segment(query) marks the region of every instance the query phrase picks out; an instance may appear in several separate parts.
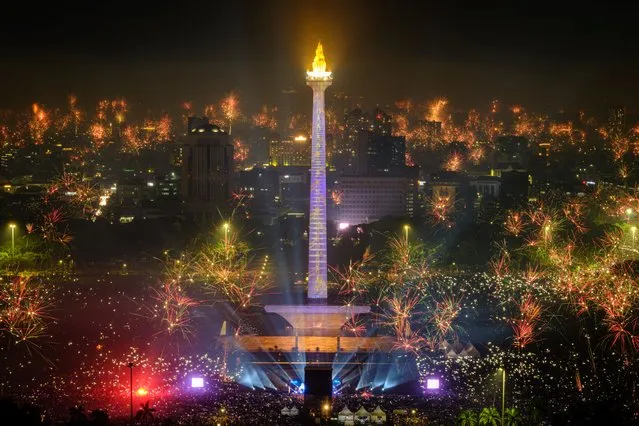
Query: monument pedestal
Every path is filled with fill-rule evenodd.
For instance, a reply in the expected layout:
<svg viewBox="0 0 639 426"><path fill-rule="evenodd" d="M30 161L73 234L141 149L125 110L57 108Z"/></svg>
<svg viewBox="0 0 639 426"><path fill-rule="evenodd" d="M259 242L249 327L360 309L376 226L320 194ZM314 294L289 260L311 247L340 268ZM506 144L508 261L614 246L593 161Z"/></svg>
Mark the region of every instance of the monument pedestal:
<svg viewBox="0 0 639 426"><path fill-rule="evenodd" d="M291 325L294 330L296 335L305 336L329 336L334 337L339 336L342 326L355 315L369 313L371 308L367 306L347 306L321 305L266 305L264 308L267 313L274 313L282 317Z"/></svg>

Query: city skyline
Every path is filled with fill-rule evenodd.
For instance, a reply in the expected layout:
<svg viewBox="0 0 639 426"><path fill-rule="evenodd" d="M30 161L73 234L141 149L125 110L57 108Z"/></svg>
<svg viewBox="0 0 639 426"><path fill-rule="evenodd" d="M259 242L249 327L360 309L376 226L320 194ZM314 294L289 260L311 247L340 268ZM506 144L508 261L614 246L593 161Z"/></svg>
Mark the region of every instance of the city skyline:
<svg viewBox="0 0 639 426"><path fill-rule="evenodd" d="M168 424L201 425L387 424L402 425L636 424L638 416L639 326L639 107L635 47L639 46L631 7L618 4L561 8L560 4L453 4L397 2L323 1L122 3L13 5L0 28L0 255L0 416L7 424L132 425Z"/></svg>
<svg viewBox="0 0 639 426"><path fill-rule="evenodd" d="M632 11L622 5L602 5L596 10L583 8L561 12L539 3L530 16L510 6L433 6L425 10L411 3L367 9L359 2L338 5L328 1L315 7L297 6L293 2L279 1L268 8L251 2L215 5L193 3L189 9L172 4L163 7L127 6L43 6L30 12L17 5L10 15L31 17L25 22L18 20L0 28L0 45L9 66L0 71L0 91L4 93L0 108L18 108L36 101L50 104L72 92L89 102L106 97L123 96L154 109L168 109L186 99L202 104L231 90L238 90L250 106L277 102L282 90L304 91L299 78L310 59L308 52L319 38L334 55L334 70L340 81L333 88L381 105L409 96L426 97L446 96L462 108L479 107L495 99L549 109L592 107L602 103L623 104L635 109L637 61L632 53L638 39L631 29Z"/></svg>

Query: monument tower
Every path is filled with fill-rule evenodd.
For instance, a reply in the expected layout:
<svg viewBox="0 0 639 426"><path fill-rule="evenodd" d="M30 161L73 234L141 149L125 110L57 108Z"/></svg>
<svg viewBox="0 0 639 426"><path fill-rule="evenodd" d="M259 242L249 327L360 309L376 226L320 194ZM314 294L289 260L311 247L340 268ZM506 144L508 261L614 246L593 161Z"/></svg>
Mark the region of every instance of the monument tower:
<svg viewBox="0 0 639 426"><path fill-rule="evenodd" d="M393 344L392 338L385 336L366 336L348 335L343 329L344 324L358 316L370 313L371 307L336 303L328 300L327 282L327 221L326 214L325 91L332 83L332 74L327 68L321 43L317 47L311 70L306 72L306 83L313 89L311 161L308 286L305 301L291 304L270 304L263 307L267 314L276 314L288 324L270 335L238 335L233 337L234 347L244 352L252 353L253 358L246 364L249 377L269 377L274 386L282 389L290 386L292 377L308 384L304 405L315 405L316 410L330 396L333 376L361 371L366 361L352 355L375 353L379 351L389 352ZM302 372L299 368L300 364L304 366Z"/></svg>
<svg viewBox="0 0 639 426"><path fill-rule="evenodd" d="M313 301L327 299L327 238L326 197L326 166L325 107L325 91L332 83L332 73L326 70L326 63L321 42L317 47L311 70L306 72L306 83L313 91L312 129L310 203L309 246L308 291L306 296Z"/></svg>
<svg viewBox="0 0 639 426"><path fill-rule="evenodd" d="M332 83L332 73L327 68L321 43L318 43L311 70L306 72L306 83L313 89L312 134L309 239L309 262L307 295L308 303L301 305L265 305L266 312L275 313L286 319L298 336L339 336L341 327L351 315L370 312L370 307L329 305L327 298L327 230L326 207L325 104L325 91Z"/></svg>

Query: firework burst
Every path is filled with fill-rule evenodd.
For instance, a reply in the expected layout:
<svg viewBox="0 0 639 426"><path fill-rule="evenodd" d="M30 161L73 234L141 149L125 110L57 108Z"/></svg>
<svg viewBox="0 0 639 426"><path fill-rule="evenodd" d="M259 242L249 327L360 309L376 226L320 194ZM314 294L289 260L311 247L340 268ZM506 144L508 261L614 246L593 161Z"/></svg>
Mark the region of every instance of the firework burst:
<svg viewBox="0 0 639 426"><path fill-rule="evenodd" d="M20 277L16 277L7 283L0 282L0 331L8 334L16 339L16 343L33 341L44 336L46 332L48 321L52 319L49 313L52 306L51 295L33 279Z"/></svg>
<svg viewBox="0 0 639 426"><path fill-rule="evenodd" d="M435 328L435 338L434 340L439 342L443 341L452 334L455 334L454 322L458 317L461 310L461 298L457 298L452 296L448 296L441 301L436 302L434 311L430 320Z"/></svg>
<svg viewBox="0 0 639 426"><path fill-rule="evenodd" d="M511 234L517 238L523 231L525 225L523 219L523 215L519 212L509 212L507 215L506 220L504 225L506 230Z"/></svg>
<svg viewBox="0 0 639 426"><path fill-rule="evenodd" d="M240 114L239 104L239 100L237 96L233 91L221 100L220 105L220 109L225 119L228 124L228 133L231 134L232 130L232 125L234 121L239 118Z"/></svg>
<svg viewBox="0 0 639 426"><path fill-rule="evenodd" d="M534 299L531 294L527 294L522 299L518 306L519 316L510 320L510 323L513 330L514 338L514 346L522 349L536 340L540 329L539 323L543 310L539 302Z"/></svg>
<svg viewBox="0 0 639 426"><path fill-rule="evenodd" d="M162 312L162 321L165 325L169 334L180 332L184 337L191 333L190 324L190 313L192 308L198 305L198 302L187 296L182 286L174 281L168 281L158 290L156 290L155 299L160 303Z"/></svg>
<svg viewBox="0 0 639 426"><path fill-rule="evenodd" d="M32 139L35 144L44 144L44 137L51 124L51 113L48 111L41 105L34 103L32 106L32 116L29 122L29 127Z"/></svg>

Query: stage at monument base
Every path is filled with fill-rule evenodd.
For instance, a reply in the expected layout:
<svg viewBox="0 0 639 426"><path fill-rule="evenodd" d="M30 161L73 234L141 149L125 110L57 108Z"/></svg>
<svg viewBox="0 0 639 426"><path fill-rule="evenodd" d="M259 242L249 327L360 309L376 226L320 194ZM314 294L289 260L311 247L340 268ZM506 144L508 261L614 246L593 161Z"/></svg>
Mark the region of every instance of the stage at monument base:
<svg viewBox="0 0 639 426"><path fill-rule="evenodd" d="M254 353L266 352L275 353L293 353L297 352L306 353L327 353L331 354L344 353L390 352L394 344L394 339L388 336L372 337L326 336L268 336L241 335L226 338L231 341L229 348L233 350Z"/></svg>
<svg viewBox="0 0 639 426"><path fill-rule="evenodd" d="M342 392L368 391L375 392L393 392L399 389L398 385L407 384L418 377L414 359L410 354L395 350L396 340L390 336L357 337L353 336L272 336L240 335L223 337L227 342L233 371L244 371L238 378L239 383L255 389L270 389L301 394L300 384L308 384L304 369L310 366L332 370L332 377L336 384L335 391Z"/></svg>

